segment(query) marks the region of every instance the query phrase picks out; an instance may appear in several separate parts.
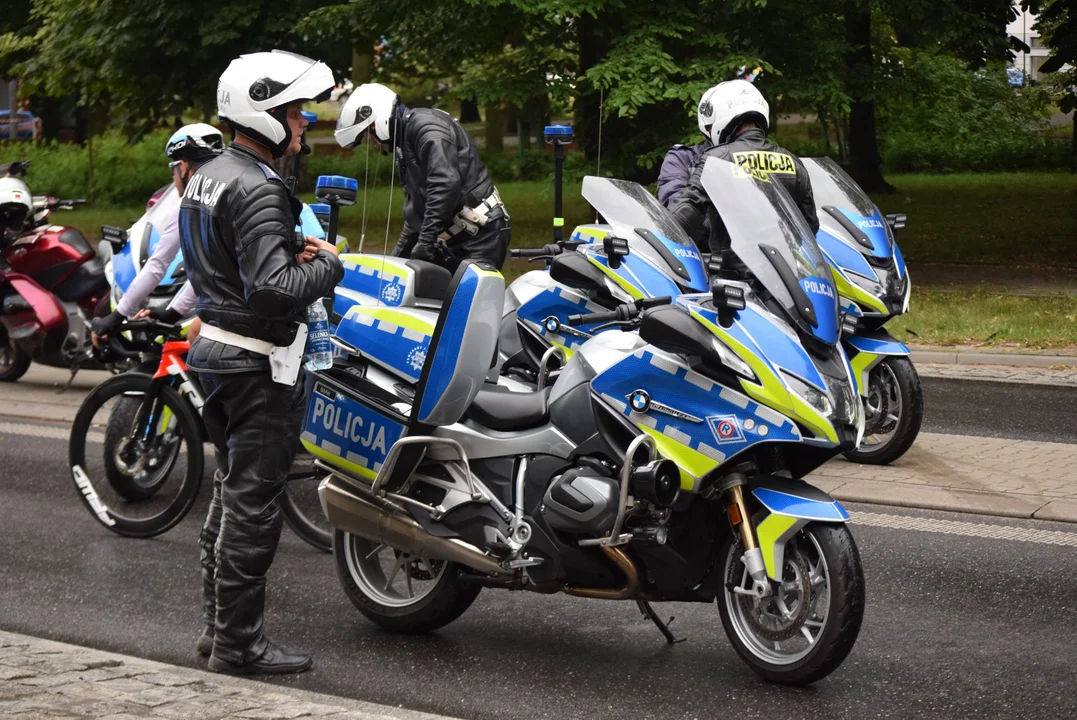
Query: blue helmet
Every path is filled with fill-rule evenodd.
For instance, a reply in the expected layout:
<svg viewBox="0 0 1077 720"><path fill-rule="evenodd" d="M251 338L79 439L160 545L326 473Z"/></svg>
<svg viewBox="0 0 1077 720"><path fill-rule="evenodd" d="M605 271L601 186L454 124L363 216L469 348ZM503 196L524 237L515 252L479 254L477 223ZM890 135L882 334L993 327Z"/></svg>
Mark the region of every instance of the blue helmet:
<svg viewBox="0 0 1077 720"><path fill-rule="evenodd" d="M165 152L171 162L170 166L181 160L201 163L207 161L220 154L223 150L223 134L214 127L205 123L197 123L184 126L175 132L169 139L166 144Z"/></svg>

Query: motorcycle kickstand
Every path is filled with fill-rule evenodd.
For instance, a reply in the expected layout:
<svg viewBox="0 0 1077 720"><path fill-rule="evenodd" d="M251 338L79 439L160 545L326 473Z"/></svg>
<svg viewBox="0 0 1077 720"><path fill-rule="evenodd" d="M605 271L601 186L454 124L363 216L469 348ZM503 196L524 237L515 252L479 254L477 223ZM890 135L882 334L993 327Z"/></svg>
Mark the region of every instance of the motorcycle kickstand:
<svg viewBox="0 0 1077 720"><path fill-rule="evenodd" d="M684 641L688 638L676 638L669 628L669 627L675 619L672 615L668 622L663 622L654 611L648 601L644 600L637 600L637 606L645 618L653 622L665 638L668 644L673 645Z"/></svg>
<svg viewBox="0 0 1077 720"><path fill-rule="evenodd" d="M80 368L81 363L74 363L71 368L71 373L69 378L64 387L58 390L56 394L63 394L67 392L71 386Z"/></svg>

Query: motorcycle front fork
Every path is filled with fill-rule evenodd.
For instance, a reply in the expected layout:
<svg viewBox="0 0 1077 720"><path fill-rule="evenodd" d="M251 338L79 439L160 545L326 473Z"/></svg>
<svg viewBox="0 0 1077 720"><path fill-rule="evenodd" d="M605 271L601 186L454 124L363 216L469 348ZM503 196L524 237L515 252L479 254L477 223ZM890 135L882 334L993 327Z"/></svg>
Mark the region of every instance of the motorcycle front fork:
<svg viewBox="0 0 1077 720"><path fill-rule="evenodd" d="M743 477L730 477L731 483L726 492L727 511L732 527L739 533L743 552L742 560L753 581L752 591L742 590L757 597L766 597L772 593L772 587L767 575L764 560L751 523L745 502L743 490ZM735 592L742 589L736 587Z"/></svg>

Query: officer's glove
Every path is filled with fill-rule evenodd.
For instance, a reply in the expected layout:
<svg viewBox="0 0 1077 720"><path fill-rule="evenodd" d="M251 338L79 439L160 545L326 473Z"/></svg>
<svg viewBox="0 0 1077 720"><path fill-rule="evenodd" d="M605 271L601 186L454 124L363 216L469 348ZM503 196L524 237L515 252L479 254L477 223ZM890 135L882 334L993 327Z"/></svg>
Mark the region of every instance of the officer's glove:
<svg viewBox="0 0 1077 720"><path fill-rule="evenodd" d="M92 320L91 329L92 334L100 338L105 338L114 330L124 322L126 318L116 310L106 315Z"/></svg>
<svg viewBox="0 0 1077 720"><path fill-rule="evenodd" d="M157 320L166 324L176 324L181 318L181 314L176 310L169 307L163 308L151 308L149 311L149 317L154 320Z"/></svg>
<svg viewBox="0 0 1077 720"><path fill-rule="evenodd" d="M412 250L410 255L412 259L435 263L439 262L441 255L438 248L431 243L417 243Z"/></svg>

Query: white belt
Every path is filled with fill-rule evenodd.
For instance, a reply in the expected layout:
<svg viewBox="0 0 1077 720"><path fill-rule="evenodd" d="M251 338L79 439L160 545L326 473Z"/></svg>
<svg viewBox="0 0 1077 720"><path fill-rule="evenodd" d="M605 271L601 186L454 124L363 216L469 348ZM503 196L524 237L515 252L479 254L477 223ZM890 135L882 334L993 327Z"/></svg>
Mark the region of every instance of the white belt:
<svg viewBox="0 0 1077 720"><path fill-rule="evenodd" d="M458 212L449 228L438 236L439 240L445 241L465 230L473 235L477 234L480 228L485 226L488 221L488 215L493 209L504 206L496 188L494 188L491 195L474 208L464 207Z"/></svg>
<svg viewBox="0 0 1077 720"><path fill-rule="evenodd" d="M268 356L274 346L271 342L245 336L205 323L204 323L198 335L214 341L248 350L255 353Z"/></svg>
<svg viewBox="0 0 1077 720"><path fill-rule="evenodd" d="M298 325L295 338L290 346L276 346L269 342L241 335L206 323L202 326L199 336L211 340L243 349L259 354L268 356L272 378L274 382L292 387L296 382L303 361L305 345L308 333L308 326L302 322Z"/></svg>

